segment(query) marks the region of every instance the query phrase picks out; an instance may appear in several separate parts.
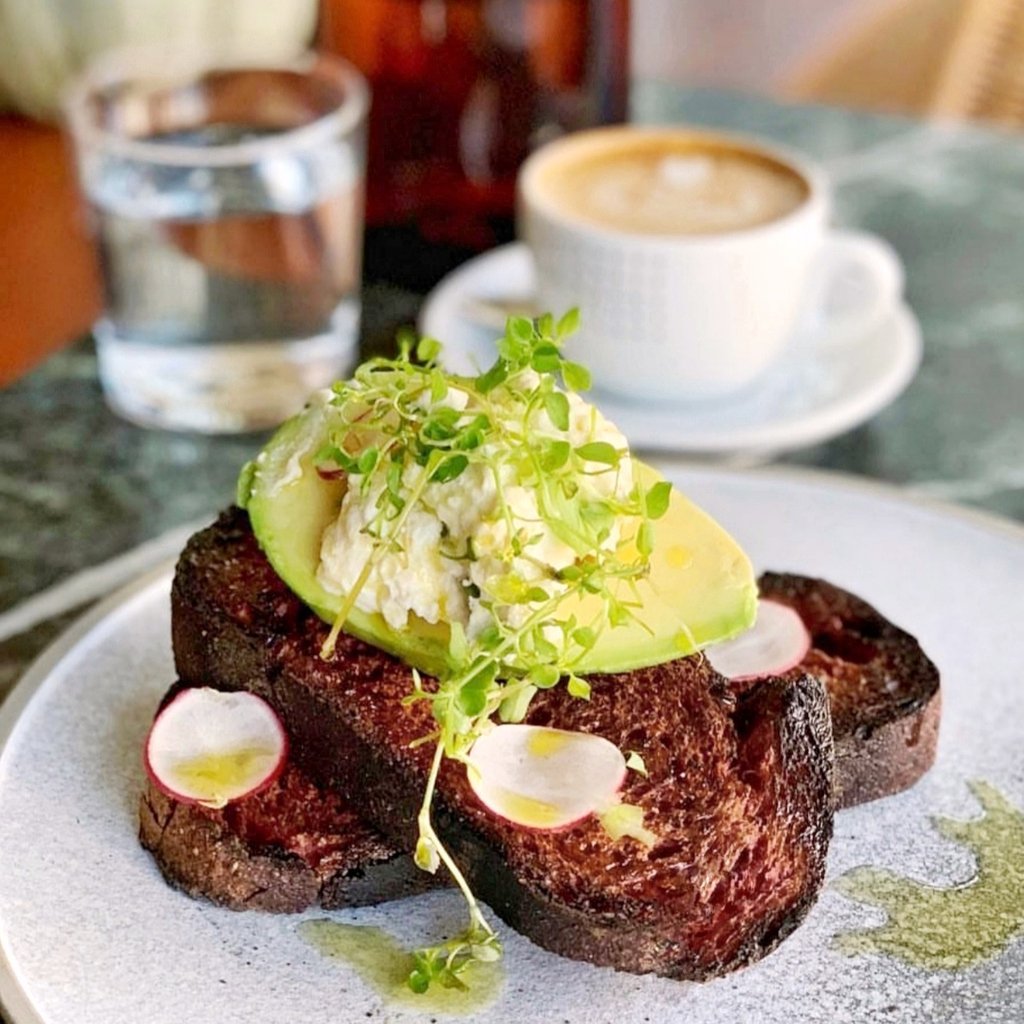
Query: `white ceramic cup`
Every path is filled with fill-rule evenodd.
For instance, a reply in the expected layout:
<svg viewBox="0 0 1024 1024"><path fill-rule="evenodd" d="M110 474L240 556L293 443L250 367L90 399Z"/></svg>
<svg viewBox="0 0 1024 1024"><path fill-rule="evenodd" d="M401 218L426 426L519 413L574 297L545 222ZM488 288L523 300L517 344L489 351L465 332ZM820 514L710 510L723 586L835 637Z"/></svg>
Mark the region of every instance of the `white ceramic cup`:
<svg viewBox="0 0 1024 1024"><path fill-rule="evenodd" d="M582 327L567 349L590 367L596 387L627 396L664 401L714 398L744 389L775 362L795 335L847 339L879 323L897 304L903 284L901 264L889 246L873 236L829 231L831 201L826 179L819 167L784 150L744 137L685 129L622 127L579 132L542 147L525 162L519 178L519 231L535 258L539 308L557 313L578 305ZM804 181L806 197L791 211L764 224L711 234L647 234L617 229L560 208L545 186L545 175L607 150L620 151L631 142L670 136L713 149L745 152L787 168ZM832 298L836 276L856 278L857 305L838 308Z"/></svg>

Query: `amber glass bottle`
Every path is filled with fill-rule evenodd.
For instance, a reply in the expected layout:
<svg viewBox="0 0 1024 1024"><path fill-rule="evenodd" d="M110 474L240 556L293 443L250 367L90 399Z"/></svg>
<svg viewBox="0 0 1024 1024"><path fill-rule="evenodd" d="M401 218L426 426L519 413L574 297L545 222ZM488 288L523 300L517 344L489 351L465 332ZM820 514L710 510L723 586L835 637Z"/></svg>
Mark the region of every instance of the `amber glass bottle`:
<svg viewBox="0 0 1024 1024"><path fill-rule="evenodd" d="M516 172L525 155L538 144L565 131L625 119L628 36L628 0L323 0L319 46L350 59L369 77L374 94L370 119L367 224L411 231L422 241L467 250L482 250L511 237Z"/></svg>

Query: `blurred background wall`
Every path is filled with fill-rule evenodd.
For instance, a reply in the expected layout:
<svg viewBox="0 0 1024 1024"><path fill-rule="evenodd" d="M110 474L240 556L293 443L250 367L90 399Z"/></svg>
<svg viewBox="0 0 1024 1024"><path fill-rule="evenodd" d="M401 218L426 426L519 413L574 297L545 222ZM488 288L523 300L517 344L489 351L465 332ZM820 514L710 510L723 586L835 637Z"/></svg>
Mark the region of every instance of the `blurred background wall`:
<svg viewBox="0 0 1024 1024"><path fill-rule="evenodd" d="M695 83L760 92L774 92L786 89L794 72L833 48L835 42L901 0L633 0L633 66L642 74L688 84Z"/></svg>
<svg viewBox="0 0 1024 1024"><path fill-rule="evenodd" d="M644 78L664 79L684 85L734 89L778 98L926 115L978 117L1014 126L1024 123L1024 0L630 0L633 72ZM172 37L199 46L208 38L243 38L248 49L270 53L311 37L319 13L346 28L355 12L388 11L387 0L173 0L0 0L0 110L6 101L28 113L43 114L53 111L62 81L103 44L147 43ZM484 8L554 7L566 0L482 0ZM449 0L410 0L395 7L444 7ZM474 0L450 0L453 8L475 6ZM591 0L596 5L612 5L620 0Z"/></svg>
<svg viewBox="0 0 1024 1024"><path fill-rule="evenodd" d="M1018 130L1024 125L1024 0L633 0L633 62L638 74L690 85L718 87L764 94L777 98L927 116L980 119Z"/></svg>

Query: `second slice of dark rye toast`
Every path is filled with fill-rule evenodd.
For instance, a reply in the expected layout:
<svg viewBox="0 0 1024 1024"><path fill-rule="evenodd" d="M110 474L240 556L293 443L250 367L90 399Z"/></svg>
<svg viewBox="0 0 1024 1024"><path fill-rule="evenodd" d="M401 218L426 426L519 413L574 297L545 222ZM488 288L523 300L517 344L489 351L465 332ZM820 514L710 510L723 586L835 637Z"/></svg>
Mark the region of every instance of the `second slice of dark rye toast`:
<svg viewBox="0 0 1024 1024"><path fill-rule="evenodd" d="M835 745L836 806L843 809L890 795L912 786L931 766L936 754L941 707L940 677L937 668L925 654L915 638L886 619L868 602L822 579L768 571L759 578L760 596L791 606L801 617L811 636L811 649L795 672L808 672L823 681L828 690Z"/></svg>
<svg viewBox="0 0 1024 1024"><path fill-rule="evenodd" d="M651 778L632 777L623 798L642 805L661 840L650 853L631 840L611 844L594 821L557 834L529 833L497 821L476 803L457 767L447 766L437 807L441 829L484 897L512 924L549 948L621 968L687 977L708 977L757 958L797 924L817 893L830 826L828 746L820 685L800 672L760 684L739 696L699 656L646 672L593 678L594 698L587 704L550 690L535 701L530 721L594 731L644 755ZM172 883L230 906L288 910L392 898L427 883L395 849L411 847L414 815L425 771L424 758L408 752L407 741L430 730L422 715L393 712L409 688L408 670L363 643L347 642L336 669L315 656L324 628L285 588L258 549L244 513L234 510L194 538L181 559L174 589L174 639L179 672L188 684L253 689L276 704L292 734L297 762L289 767L288 785L335 810L340 798L389 835L359 855L359 829L339 844L330 813L304 822L316 832L291 848L239 826L245 810L215 812L176 804L150 790L141 808L143 839ZM922 724L897 768L838 786L844 804L907 785L930 764L937 714L937 675L922 654L916 663L906 637L859 600L819 581L768 574L764 594L795 605L817 642L809 658L835 698L852 677L843 667L860 663L885 679L894 667L913 670ZM873 714L848 731L859 743L913 717L901 688L902 713ZM273 791L239 802L256 819L282 814L282 794ZM849 647L861 660L847 663L840 647L846 621L858 627L877 648L866 660L866 638ZM857 766L853 740L836 731L840 765ZM887 754L899 753L891 735L884 741ZM795 814L799 828L785 828L783 818ZM393 709L380 717L367 703ZM679 876L680 863L700 865ZM354 704L354 719L338 711ZM333 859L315 855L325 845Z"/></svg>

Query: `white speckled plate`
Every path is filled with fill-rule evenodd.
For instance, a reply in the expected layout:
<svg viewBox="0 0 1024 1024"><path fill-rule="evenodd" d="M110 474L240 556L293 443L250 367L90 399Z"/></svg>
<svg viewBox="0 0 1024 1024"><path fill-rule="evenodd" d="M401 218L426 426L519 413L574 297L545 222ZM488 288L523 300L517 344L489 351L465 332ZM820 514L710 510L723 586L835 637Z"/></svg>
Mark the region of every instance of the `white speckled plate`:
<svg viewBox="0 0 1024 1024"><path fill-rule="evenodd" d="M669 403L632 400L596 390L588 396L625 433L633 449L756 459L822 442L869 420L902 392L918 370L922 351L921 329L911 309L902 302L875 328L856 338L802 338L791 343L781 360L752 385L739 394L714 401ZM426 299L418 322L421 332L445 340L444 365L457 373L475 373L493 363L502 303L528 301L534 290L534 265L526 246L515 242L478 256L448 275ZM496 318L490 326L475 321L470 315L479 315L482 302L485 319ZM497 303L498 313L486 303Z"/></svg>
<svg viewBox="0 0 1024 1024"><path fill-rule="evenodd" d="M342 963L325 959L302 941L296 918L237 914L196 903L166 887L135 839L135 800L142 779L138 749L156 701L173 677L168 635L168 569L151 575L106 602L53 647L28 673L0 714L0 995L14 1024L278 1024L347 1024L367 1020L429 1020L432 1015L385 1002ZM758 565L821 574L865 596L917 635L943 672L945 705L938 764L908 793L839 814L829 862L829 882L856 865L885 866L939 886L965 881L974 863L965 848L937 834L929 815L969 818L979 813L966 780L986 779L1019 808L1024 808L1024 684L1021 677L1024 610L1024 530L1012 524L908 500L893 491L816 475L776 472L744 474L690 468L671 475L741 539ZM881 922L880 912L847 899L829 885L801 928L761 964L707 985L684 984L590 967L548 954L507 930L507 980L497 1001L472 1019L482 1022L687 1022L1015 1022L1024 1020L1024 936L1018 935L998 956L964 971L925 970L876 953L850 957L831 948L835 933ZM459 920L461 909L454 893L439 893L382 907L338 914L339 920L380 925L409 945L436 933L438 922Z"/></svg>

